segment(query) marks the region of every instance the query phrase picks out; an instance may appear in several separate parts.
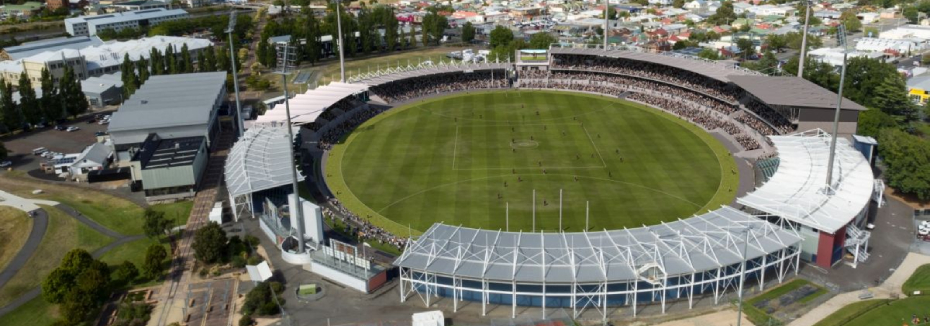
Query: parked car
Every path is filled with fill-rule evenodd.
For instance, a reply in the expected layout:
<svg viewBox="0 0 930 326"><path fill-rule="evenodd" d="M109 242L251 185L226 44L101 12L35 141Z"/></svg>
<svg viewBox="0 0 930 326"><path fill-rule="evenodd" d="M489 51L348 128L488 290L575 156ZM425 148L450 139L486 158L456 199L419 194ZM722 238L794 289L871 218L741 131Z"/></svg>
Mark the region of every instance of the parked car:
<svg viewBox="0 0 930 326"><path fill-rule="evenodd" d="M80 128L75 126L71 126L66 129L67 132L72 132L80 130Z"/></svg>
<svg viewBox="0 0 930 326"><path fill-rule="evenodd" d="M55 129L59 131L63 131L67 129L64 125L56 125Z"/></svg>
<svg viewBox="0 0 930 326"><path fill-rule="evenodd" d="M109 134L105 131L97 131L95 134L95 136L99 137L100 136L104 136Z"/></svg>
<svg viewBox="0 0 930 326"><path fill-rule="evenodd" d="M109 120L107 119L102 119L97 122L100 125L105 125L109 123Z"/></svg>
<svg viewBox="0 0 930 326"><path fill-rule="evenodd" d="M0 168L10 167L12 164L12 162L10 161L3 161L1 162L0 163Z"/></svg>
<svg viewBox="0 0 930 326"><path fill-rule="evenodd" d="M40 155L49 151L44 147L40 147L38 148L37 148L32 151L34 155Z"/></svg>

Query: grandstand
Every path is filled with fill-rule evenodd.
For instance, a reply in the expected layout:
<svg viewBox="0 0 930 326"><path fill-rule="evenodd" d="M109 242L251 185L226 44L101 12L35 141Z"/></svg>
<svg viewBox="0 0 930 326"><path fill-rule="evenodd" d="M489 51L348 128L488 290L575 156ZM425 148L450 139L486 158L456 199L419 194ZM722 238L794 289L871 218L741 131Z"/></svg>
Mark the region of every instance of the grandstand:
<svg viewBox="0 0 930 326"><path fill-rule="evenodd" d="M824 124L823 112L830 109L829 91L804 83L806 95L787 100L779 98L797 91L795 77L770 77L729 65L686 57L586 47L551 47L547 64L524 70L512 63L434 63L394 68L348 77L349 84L367 87L371 100L388 104L402 103L428 96L486 88L542 88L596 93L637 101L677 115L709 131L718 130L745 149L733 154L759 161L757 165L765 180L762 186L737 201L745 210L727 206L686 219L641 228L592 232L526 233L475 229L436 223L415 240L391 242L408 244L393 264L400 268L401 301L418 295L428 307L436 296L451 297L456 311L462 301L481 302L483 314L489 304L508 305L514 317L519 305L546 308L570 308L576 317L592 308L606 317L611 306L630 306L634 315L641 304L659 304L664 312L668 301L687 300L690 308L697 297L712 297L715 304L729 292L741 289L744 280L763 286L767 279L783 280L792 268L796 274L801 259L828 267L840 260L845 249L854 255L853 265L866 260L869 234L859 228L867 213L874 180L866 160L843 139L839 140L833 184L823 187L829 135L819 129L797 133L802 128ZM313 127L317 139L336 139L379 112L366 104L361 115L323 133L318 125ZM861 106L846 99L841 118L841 136L853 133ZM307 127L315 123L324 108L315 108L312 115L291 114ZM398 238L379 229L378 234L390 238ZM772 81L767 90L759 87L766 81ZM271 120L282 121L279 111Z"/></svg>

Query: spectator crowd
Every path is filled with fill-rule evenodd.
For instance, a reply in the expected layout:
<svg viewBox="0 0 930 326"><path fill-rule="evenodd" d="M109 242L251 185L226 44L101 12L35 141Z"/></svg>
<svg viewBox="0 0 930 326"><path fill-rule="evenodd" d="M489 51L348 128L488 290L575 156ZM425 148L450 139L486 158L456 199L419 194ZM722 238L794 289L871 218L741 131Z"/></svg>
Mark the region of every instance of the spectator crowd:
<svg viewBox="0 0 930 326"><path fill-rule="evenodd" d="M334 222L338 221L346 226L346 232L353 237L357 237L360 242L370 240L377 241L382 244L388 244L402 251L406 245L408 239L403 237L398 237L383 229L372 224L368 219L364 219L353 213L347 209L335 198L330 198L327 205L322 207L324 216ZM333 223L330 225L337 225Z"/></svg>
<svg viewBox="0 0 930 326"><path fill-rule="evenodd" d="M380 97L387 103L399 102L434 94L481 89L504 88L509 87L509 82L504 71L493 71L459 72L424 76L405 79L376 86L369 89L372 93Z"/></svg>

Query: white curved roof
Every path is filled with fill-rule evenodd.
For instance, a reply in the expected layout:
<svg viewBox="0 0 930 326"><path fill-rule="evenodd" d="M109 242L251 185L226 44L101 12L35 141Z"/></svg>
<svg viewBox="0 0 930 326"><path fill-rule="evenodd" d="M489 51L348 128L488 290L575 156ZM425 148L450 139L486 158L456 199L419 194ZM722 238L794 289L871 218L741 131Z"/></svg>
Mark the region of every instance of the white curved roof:
<svg viewBox="0 0 930 326"><path fill-rule="evenodd" d="M750 231L747 258L752 259L795 245L801 240L797 234L728 206L688 219L641 228L607 231L562 233L539 233L507 232L457 227L436 223L416 240L411 242L393 265L460 277L508 281L568 283L581 282L623 281L638 279L642 269L656 267L668 275L677 275L710 270L742 262L746 231Z"/></svg>
<svg viewBox="0 0 930 326"><path fill-rule="evenodd" d="M367 91L368 87L364 85L335 82L328 85L319 87L315 89L308 90L303 94L299 94L290 99L289 103L292 123L297 124L305 124L314 122L325 110L346 97L362 92ZM265 114L257 117L256 123L260 124L276 122L284 124L287 120L286 110L284 105L278 105L273 109L265 111Z"/></svg>
<svg viewBox="0 0 930 326"><path fill-rule="evenodd" d="M775 175L766 183L752 192L738 199L738 203L824 232L833 233L847 225L870 201L873 189L874 178L869 164L863 155L851 146L847 139L840 137L837 142L831 194L824 192L831 135L819 129L809 131L785 136L769 136L779 153L780 163Z"/></svg>
<svg viewBox="0 0 930 326"><path fill-rule="evenodd" d="M233 197L285 185L292 184L291 170L293 162L289 148L293 142L289 140L286 126L279 124L273 125L257 125L247 130L244 134L234 145L226 161L224 176L229 194ZM304 180L304 176L298 174L298 181Z"/></svg>

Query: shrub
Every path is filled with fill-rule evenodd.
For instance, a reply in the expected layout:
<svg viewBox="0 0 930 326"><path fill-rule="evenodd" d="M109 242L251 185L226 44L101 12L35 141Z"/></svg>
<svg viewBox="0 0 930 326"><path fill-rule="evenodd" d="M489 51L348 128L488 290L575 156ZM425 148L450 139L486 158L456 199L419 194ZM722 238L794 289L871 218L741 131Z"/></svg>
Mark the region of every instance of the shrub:
<svg viewBox="0 0 930 326"><path fill-rule="evenodd" d="M241 317L238 323L239 326L249 326L253 325L254 322L250 315L245 315Z"/></svg>

